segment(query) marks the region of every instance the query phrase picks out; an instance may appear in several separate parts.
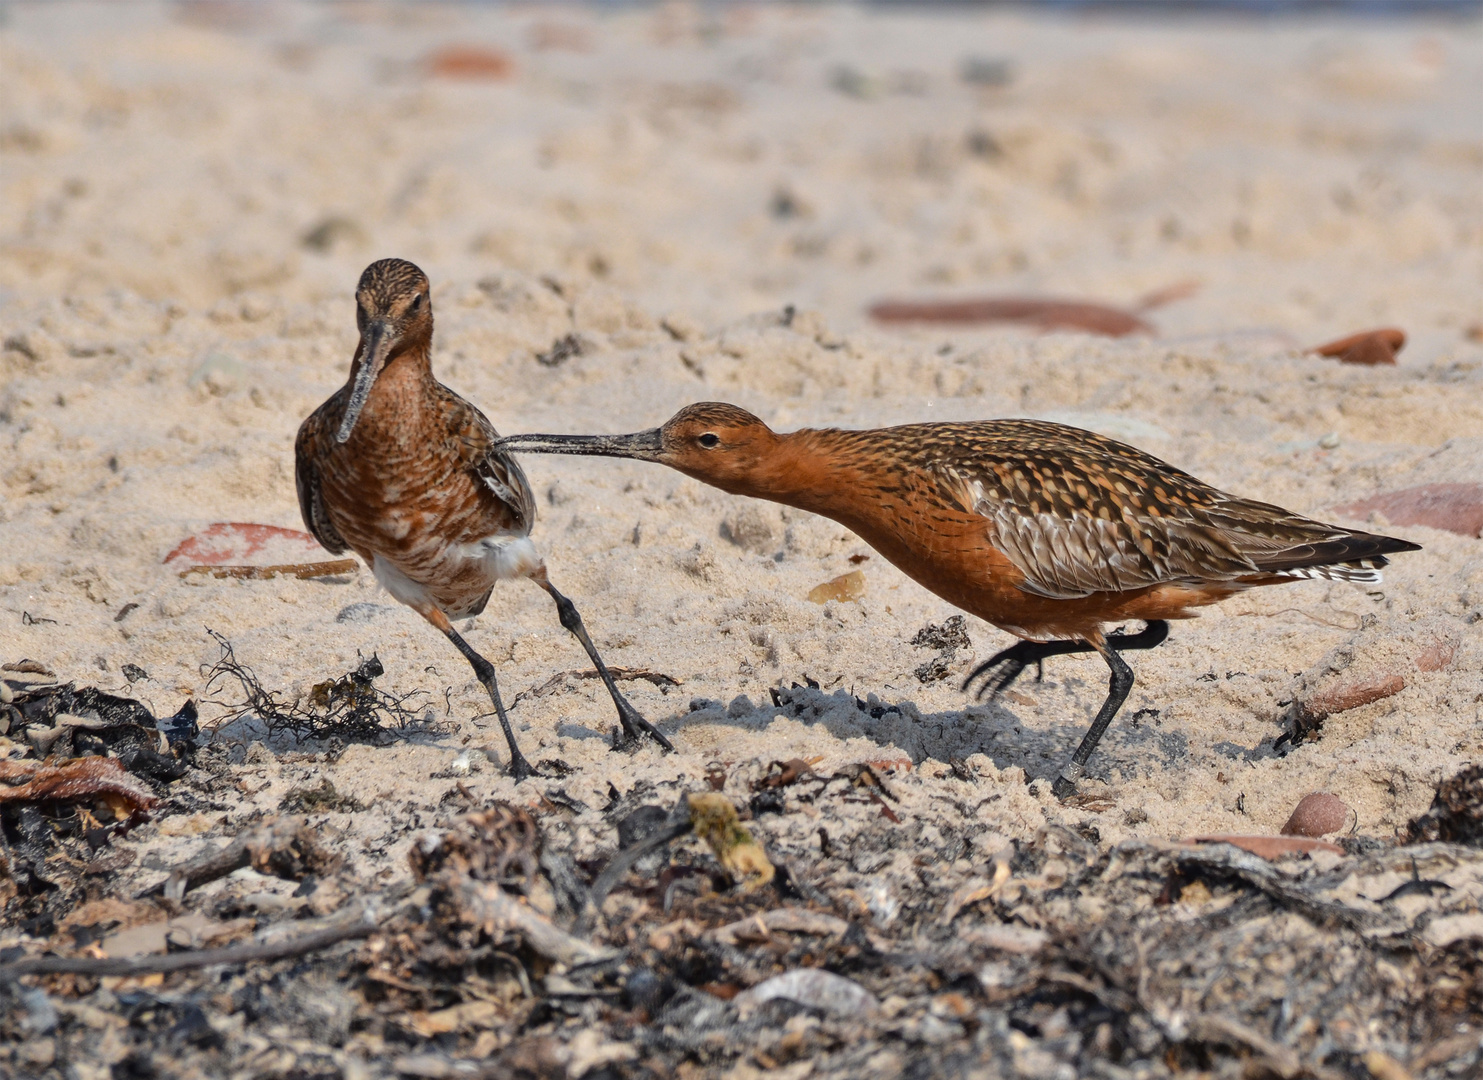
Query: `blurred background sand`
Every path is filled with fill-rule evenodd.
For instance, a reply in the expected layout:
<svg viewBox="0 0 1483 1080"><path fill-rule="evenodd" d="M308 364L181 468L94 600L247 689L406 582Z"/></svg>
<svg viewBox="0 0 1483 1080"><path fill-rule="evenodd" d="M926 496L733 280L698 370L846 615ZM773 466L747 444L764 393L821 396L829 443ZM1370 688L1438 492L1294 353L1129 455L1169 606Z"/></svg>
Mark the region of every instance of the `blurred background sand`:
<svg viewBox="0 0 1483 1080"><path fill-rule="evenodd" d="M361 797L418 790L466 744L495 732L482 692L446 643L361 573L323 581L181 579L163 555L213 521L299 526L290 459L297 423L344 379L355 339L352 288L366 262L392 254L416 260L434 280L435 371L508 431L648 428L693 399L736 400L780 428L1023 415L1073 422L1131 441L1220 486L1315 515L1395 487L1477 479L1483 468L1483 43L1478 20L1061 18L1009 10L671 5L622 7L193 3L7 5L0 19L0 660L34 657L67 678L125 691L124 663L148 672L128 690L164 713L200 694L219 630L270 688L297 693L379 652L390 690L417 691L454 734L341 757L335 783ZM634 462L528 460L542 515L535 537L611 663L672 674L680 688L628 683L637 706L673 734L679 756L607 754L608 702L589 680L521 701L513 714L531 760L557 755L579 767L574 796L657 776L700 778L709 760L912 758L925 801L948 758L982 752L1008 798L979 815L1011 836L1051 819L1096 820L1103 838L1276 829L1302 794L1325 787L1355 807L1360 832L1386 835L1426 805L1438 778L1480 751L1483 554L1477 539L1423 527L1392 528L1427 550L1397 559L1382 590L1314 582L1234 598L1135 661L1138 687L1093 765L1102 809L1059 808L1033 779L1051 776L1105 691L1101 660L1060 658L1000 706L968 708L957 681L1009 639L974 619L945 680L920 683L915 632L954 613L826 521L732 498ZM871 326L864 309L882 296L1062 295L1122 304L1183 281L1199 291L1148 314L1158 333L1119 340L1002 328L889 330ZM538 589L503 585L468 637L497 664L508 699L584 662ZM1411 672L1402 694L1331 718L1320 741L1279 759L1270 750L1298 677L1348 650L1363 663ZM1303 355L1300 348L1383 323L1411 335L1397 367L1355 368ZM866 590L855 602L811 604L812 587L858 568ZM1411 674L1413 653L1438 637L1460 643L1450 668ZM780 720L768 688L817 681ZM498 770L485 770L475 790L509 792Z"/></svg>

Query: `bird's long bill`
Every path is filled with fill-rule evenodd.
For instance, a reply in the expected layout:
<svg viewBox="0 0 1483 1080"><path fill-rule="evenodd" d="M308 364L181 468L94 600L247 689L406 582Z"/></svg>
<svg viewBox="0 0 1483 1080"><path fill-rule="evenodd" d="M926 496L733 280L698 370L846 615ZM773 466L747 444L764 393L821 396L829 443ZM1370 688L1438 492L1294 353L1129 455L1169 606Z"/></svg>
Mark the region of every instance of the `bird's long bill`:
<svg viewBox="0 0 1483 1080"><path fill-rule="evenodd" d="M534 434L510 436L501 440L500 449L519 452L621 457L651 461L661 460L663 448L661 429L655 429L624 435L560 435Z"/></svg>
<svg viewBox="0 0 1483 1080"><path fill-rule="evenodd" d="M336 441L342 445L348 440L367 401L371 389L384 364L393 341L392 329L384 322L370 322L366 326L363 336L364 344L360 366L356 374L349 403L336 436Z"/></svg>

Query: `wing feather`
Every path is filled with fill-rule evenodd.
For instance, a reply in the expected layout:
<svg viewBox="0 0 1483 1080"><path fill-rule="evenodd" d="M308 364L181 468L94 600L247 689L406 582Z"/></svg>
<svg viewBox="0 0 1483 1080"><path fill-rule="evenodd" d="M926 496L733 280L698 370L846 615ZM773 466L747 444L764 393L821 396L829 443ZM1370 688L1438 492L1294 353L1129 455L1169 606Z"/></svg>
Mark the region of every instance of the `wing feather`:
<svg viewBox="0 0 1483 1080"><path fill-rule="evenodd" d="M1130 448L1119 448L1128 452L1120 458L1087 460L1069 452L1056 463L1063 467L1060 484L1034 483L1010 456L973 455L973 460L934 461L940 488L964 509L984 516L993 542L1025 576L1020 589L1049 599L1071 599L1097 592L1123 592L1165 583L1238 582L1263 576L1320 576L1319 566L1330 567L1331 576L1370 580L1374 573L1367 567L1342 568L1330 565L1370 554L1361 534L1353 534L1271 506L1229 496Z"/></svg>
<svg viewBox="0 0 1483 1080"><path fill-rule="evenodd" d="M481 411L450 391L448 395L458 426L458 438L465 465L476 479L512 513L514 530L528 534L536 521L536 504L529 482L518 461L509 453L496 448L500 437L494 426Z"/></svg>
<svg viewBox="0 0 1483 1080"><path fill-rule="evenodd" d="M319 474L315 465L317 445L327 434L322 418L325 405L305 419L298 432L295 445L295 480L301 516L307 529L325 549L334 554L343 554L349 547L331 522L324 502Z"/></svg>

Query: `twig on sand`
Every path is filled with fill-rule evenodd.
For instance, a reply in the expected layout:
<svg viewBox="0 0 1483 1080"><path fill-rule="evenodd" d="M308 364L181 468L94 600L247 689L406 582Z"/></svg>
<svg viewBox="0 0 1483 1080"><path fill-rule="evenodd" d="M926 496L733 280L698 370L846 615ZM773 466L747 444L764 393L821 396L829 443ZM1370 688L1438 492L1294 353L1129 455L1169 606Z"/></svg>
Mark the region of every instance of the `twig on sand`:
<svg viewBox="0 0 1483 1080"><path fill-rule="evenodd" d="M88 957L38 957L0 966L0 986L21 976L36 974L75 974L89 976L132 976L192 970L213 966L254 962L267 962L312 953L346 940L368 936L379 929L379 921L370 921L369 910L367 918L343 925L335 926L287 940L171 954L100 958Z"/></svg>
<svg viewBox="0 0 1483 1080"><path fill-rule="evenodd" d="M183 578L193 575L208 575L220 579L266 580L281 576L291 576L303 580L353 573L359 568L359 561L351 559L341 559L298 564L279 564L259 566L247 565L194 565L178 574Z"/></svg>

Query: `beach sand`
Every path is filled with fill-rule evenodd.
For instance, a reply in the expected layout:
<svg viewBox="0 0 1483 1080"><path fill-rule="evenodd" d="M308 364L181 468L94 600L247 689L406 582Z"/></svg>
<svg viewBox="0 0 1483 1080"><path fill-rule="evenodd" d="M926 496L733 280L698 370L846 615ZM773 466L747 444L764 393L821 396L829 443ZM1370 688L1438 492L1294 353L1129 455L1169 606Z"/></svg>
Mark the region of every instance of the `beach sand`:
<svg viewBox="0 0 1483 1080"><path fill-rule="evenodd" d="M344 380L355 341L353 286L366 263L391 254L417 261L434 281L435 372L505 431L620 432L652 427L691 400L736 401L780 429L1029 415L1084 426L1133 443L1226 490L1415 541L1376 588L1318 581L1248 592L1175 627L1167 645L1130 657L1138 683L1091 766L1082 806L1057 804L1048 785L1106 691L1098 657L1058 657L996 705L973 705L957 688L969 670L1013 639L974 618L943 679L922 683L914 672L936 654L910 640L955 613L831 521L725 495L655 465L594 459L525 458L540 510L534 538L610 664L671 675L677 685L623 684L637 708L671 735L679 753L608 751L611 707L598 682L570 677L511 711L527 757L570 764L563 791L594 808L645 783L673 792L700 785L714 761L742 779L790 757L887 764L908 830L953 819L981 840L964 859L1053 824L1095 828L1098 842L1278 830L1303 794L1330 790L1353 808L1357 834L1388 838L1430 803L1437 782L1483 752L1483 544L1441 529L1344 518L1333 508L1391 490L1483 476L1483 43L1475 22L1057 20L1006 12L664 6L617 11L536 7L9 4L0 42L0 662L31 657L68 679L139 698L162 716L194 697L209 729L241 695L231 680L204 685L222 634L265 686L290 699L378 654L384 688L431 712L437 731L280 769L225 796L216 834L322 777L373 810L334 818L375 869L402 868L415 824L398 806L436 803L459 752L487 745L496 761L464 778L472 793L531 803L550 781L513 787L487 697L447 641L380 590L366 569L322 580L182 578L165 554L215 521L299 527L291 450L298 423ZM1007 327L879 328L864 313L881 297L1066 296L1119 305L1183 281L1199 289L1144 316L1158 332L1119 339ZM538 588L504 583L465 636L496 664L507 701L587 662ZM1329 717L1318 738L1281 757L1272 748L1298 691L1354 674L1404 677L1400 693ZM1356 367L1304 354L1304 347L1382 324L1410 335L1395 367ZM196 840L148 825L126 840L147 856L122 873L144 885ZM454 44L494 50L510 64L502 78L442 76L436 53ZM855 569L865 578L857 601L812 604L809 590ZM780 844L817 826L788 816L758 823ZM237 757L260 729L241 720L219 731ZM1438 671L1415 659L1440 641L1453 652ZM570 334L577 355L541 363Z"/></svg>

